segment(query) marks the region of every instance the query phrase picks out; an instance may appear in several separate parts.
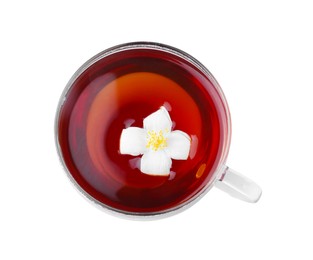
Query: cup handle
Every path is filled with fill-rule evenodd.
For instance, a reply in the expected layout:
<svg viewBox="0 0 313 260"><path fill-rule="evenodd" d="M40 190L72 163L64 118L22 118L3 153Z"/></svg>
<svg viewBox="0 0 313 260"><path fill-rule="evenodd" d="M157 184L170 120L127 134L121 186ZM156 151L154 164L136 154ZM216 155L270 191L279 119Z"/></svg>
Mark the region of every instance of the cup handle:
<svg viewBox="0 0 313 260"><path fill-rule="evenodd" d="M237 172L226 166L220 178L219 177L215 183L216 187L234 197L251 203L255 203L256 202L260 199L262 192L261 188L254 182L241 174Z"/></svg>

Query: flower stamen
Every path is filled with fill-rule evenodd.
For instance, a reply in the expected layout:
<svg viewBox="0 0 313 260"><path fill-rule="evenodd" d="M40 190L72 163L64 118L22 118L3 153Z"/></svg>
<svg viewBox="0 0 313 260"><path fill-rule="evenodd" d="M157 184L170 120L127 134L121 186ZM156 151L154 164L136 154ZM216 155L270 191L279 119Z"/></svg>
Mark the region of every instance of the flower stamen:
<svg viewBox="0 0 313 260"><path fill-rule="evenodd" d="M163 132L161 129L158 133L152 130L149 131L147 131L147 141L146 148L149 148L155 151L162 150L167 147L167 138L164 137Z"/></svg>

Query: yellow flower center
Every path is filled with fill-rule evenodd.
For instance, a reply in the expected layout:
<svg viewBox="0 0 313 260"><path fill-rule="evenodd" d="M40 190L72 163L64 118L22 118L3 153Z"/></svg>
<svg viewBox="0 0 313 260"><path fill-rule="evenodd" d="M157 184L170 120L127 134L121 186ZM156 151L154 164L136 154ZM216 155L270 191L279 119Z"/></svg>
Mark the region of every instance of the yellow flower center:
<svg viewBox="0 0 313 260"><path fill-rule="evenodd" d="M155 151L165 149L163 148L167 147L167 138L164 137L163 132L162 130L158 132L158 133L152 130L147 132L148 133L147 140L146 148L149 148Z"/></svg>

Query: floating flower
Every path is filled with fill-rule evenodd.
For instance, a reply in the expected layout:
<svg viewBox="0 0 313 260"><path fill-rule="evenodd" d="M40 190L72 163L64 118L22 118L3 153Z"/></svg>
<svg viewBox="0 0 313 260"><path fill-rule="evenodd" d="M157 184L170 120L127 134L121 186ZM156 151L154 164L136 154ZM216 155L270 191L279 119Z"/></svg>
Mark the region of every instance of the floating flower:
<svg viewBox="0 0 313 260"><path fill-rule="evenodd" d="M120 139L120 153L134 156L143 155L140 164L140 171L146 174L164 176L169 175L172 163L172 159L179 160L186 160L188 157L190 149L190 145L191 139L189 135L179 130L172 131L172 122L169 114L165 107L162 106L159 110L151 114L143 120L143 128L133 127L129 127L123 130Z"/></svg>

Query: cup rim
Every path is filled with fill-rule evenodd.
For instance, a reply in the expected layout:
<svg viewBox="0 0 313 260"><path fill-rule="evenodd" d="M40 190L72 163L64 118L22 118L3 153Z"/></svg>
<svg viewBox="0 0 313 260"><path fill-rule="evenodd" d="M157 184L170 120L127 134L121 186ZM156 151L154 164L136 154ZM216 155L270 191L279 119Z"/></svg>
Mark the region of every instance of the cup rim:
<svg viewBox="0 0 313 260"><path fill-rule="evenodd" d="M213 187L214 183L226 170L225 162L227 158L229 150L231 138L231 119L228 105L223 91L219 84L210 71L199 61L189 54L179 49L166 44L146 41L135 41L121 44L105 49L92 57L80 66L72 76L66 85L59 99L55 116L54 125L54 135L57 152L61 163L67 176L77 191L88 201L107 213L120 217L133 220L150 220L159 219L175 215L189 208L197 202ZM116 209L105 204L97 200L83 189L76 181L67 167L62 154L62 150L59 141L58 125L60 116L61 109L67 98L67 95L78 77L87 69L100 60L110 55L120 52L133 49L147 49L164 51L182 58L193 65L207 76L216 89L223 103L225 111L227 123L227 131L224 143L223 152L218 166L211 179L201 191L185 202L175 207L159 212L146 212L142 213L138 212L129 212Z"/></svg>

